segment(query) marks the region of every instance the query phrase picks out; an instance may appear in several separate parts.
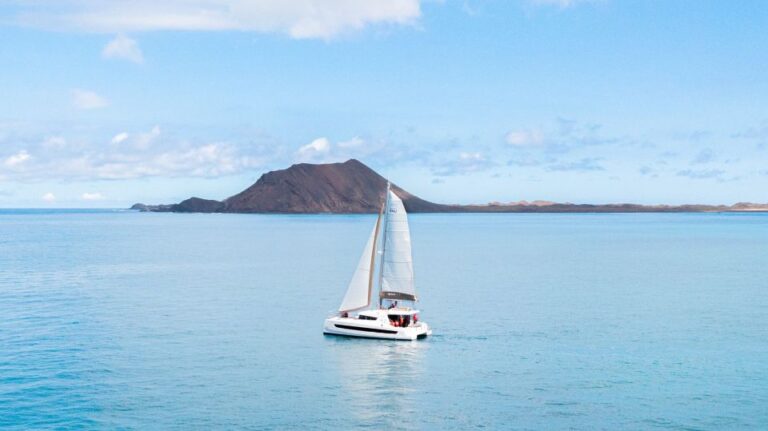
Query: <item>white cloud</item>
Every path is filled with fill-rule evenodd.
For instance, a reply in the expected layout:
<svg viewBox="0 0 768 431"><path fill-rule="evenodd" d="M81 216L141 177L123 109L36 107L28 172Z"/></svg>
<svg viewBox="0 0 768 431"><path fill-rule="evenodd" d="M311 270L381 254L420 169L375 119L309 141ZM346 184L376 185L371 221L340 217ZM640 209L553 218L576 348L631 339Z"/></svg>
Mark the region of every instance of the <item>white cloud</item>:
<svg viewBox="0 0 768 431"><path fill-rule="evenodd" d="M484 158L481 153L477 152L473 153L468 153L464 152L460 153L460 160L473 161L482 161L485 159Z"/></svg>
<svg viewBox="0 0 768 431"><path fill-rule="evenodd" d="M130 2L119 0L38 0L34 2L25 2L17 19L21 24L51 29L96 32L127 32L169 30L193 30L214 31L235 30L286 34L294 38L315 38L328 39L343 33L360 30L372 24L388 24L405 25L414 23L421 15L420 0L180 0L165 1L149 0L134 0Z"/></svg>
<svg viewBox="0 0 768 431"><path fill-rule="evenodd" d="M558 118L555 123L546 127L519 129L508 132L504 140L512 147L529 150L542 150L552 153L562 153L583 147L622 143L626 144L630 143L626 139L617 137L607 137L602 134L602 125L596 124L580 123L573 120Z"/></svg>
<svg viewBox="0 0 768 431"><path fill-rule="evenodd" d="M111 139L120 145L104 145L103 140L96 138L89 140L78 138L75 145L67 145L53 150L46 139L30 139L30 148L18 148L13 152L0 156L0 179L16 182L33 182L43 180L81 181L130 179L148 177L216 177L240 173L248 169L261 166L275 154L273 142L258 143L251 140L241 144L226 142L192 142L182 139L169 140L160 134L160 127L156 126L143 133L122 132ZM62 137L55 140L67 141Z"/></svg>
<svg viewBox="0 0 768 431"><path fill-rule="evenodd" d="M45 139L42 144L44 148L49 149L55 149L62 148L66 147L67 143L66 138L59 136L50 136Z"/></svg>
<svg viewBox="0 0 768 431"><path fill-rule="evenodd" d="M305 162L322 160L331 152L331 142L326 138L322 137L314 140L310 143L299 148L296 154L299 161Z"/></svg>
<svg viewBox="0 0 768 431"><path fill-rule="evenodd" d="M161 129L159 125L155 125L148 131L139 133L131 134L127 132L121 132L112 137L110 144L115 145L126 144L138 150L147 150L161 138Z"/></svg>
<svg viewBox="0 0 768 431"><path fill-rule="evenodd" d="M605 169L600 163L601 159L592 157L593 158L583 158L579 160L560 162L549 165L545 170L552 171L559 171L563 172L570 171L579 171L583 172L594 171L604 171Z"/></svg>
<svg viewBox="0 0 768 431"><path fill-rule="evenodd" d="M121 132L113 137L111 140L111 143L116 145L121 143L125 141L129 138L129 134L126 132Z"/></svg>
<svg viewBox="0 0 768 431"><path fill-rule="evenodd" d="M104 197L101 193L97 192L89 193L90 192L86 192L81 195L81 199L87 201L95 201L102 200L105 198Z"/></svg>
<svg viewBox="0 0 768 431"><path fill-rule="evenodd" d="M98 94L90 90L78 89L73 89L71 93L73 106L78 109L89 110L103 108L108 106L108 101Z"/></svg>
<svg viewBox="0 0 768 431"><path fill-rule="evenodd" d="M338 142L337 146L344 149L355 149L360 148L365 145L365 141L359 137L356 136L346 141Z"/></svg>
<svg viewBox="0 0 768 431"><path fill-rule="evenodd" d="M22 150L17 153L10 156L5 159L4 164L6 167L13 168L17 167L23 164L28 161L31 157L29 153L26 150Z"/></svg>
<svg viewBox="0 0 768 431"><path fill-rule="evenodd" d="M601 0L531 0L532 3L536 5L557 6L561 8L567 8L578 4L585 3L593 3Z"/></svg>
<svg viewBox="0 0 768 431"><path fill-rule="evenodd" d="M120 59L129 61L140 64L143 63L144 59L143 54L136 41L122 34L117 36L106 45L102 51L102 57L109 59Z"/></svg>
<svg viewBox="0 0 768 431"><path fill-rule="evenodd" d="M148 132L139 134L134 143L135 147L143 150L148 148L159 138L161 131L160 126L156 125Z"/></svg>
<svg viewBox="0 0 768 431"><path fill-rule="evenodd" d="M48 203L52 203L55 202L56 198L54 194L50 192L46 193L40 198L44 201Z"/></svg>
<svg viewBox="0 0 768 431"><path fill-rule="evenodd" d="M540 130L534 129L530 130L524 130L510 131L506 136L506 141L509 145L516 146L532 146L544 144L544 135Z"/></svg>
<svg viewBox="0 0 768 431"><path fill-rule="evenodd" d="M86 176L91 178L115 180L156 176L165 177L215 177L237 173L249 168L260 166L263 161L259 158L238 154L235 148L225 143L212 143L191 147L174 149L143 157L132 154L113 154L106 157L93 157L72 159L63 173L72 176Z"/></svg>
<svg viewBox="0 0 768 431"><path fill-rule="evenodd" d="M318 138L296 150L293 154L293 160L298 162L321 163L328 163L341 162L351 159L357 159L364 162L376 160L379 166L384 164L420 161L424 161L429 151L395 140L388 140L364 138L355 136L349 139L335 142L324 137Z"/></svg>
<svg viewBox="0 0 768 431"><path fill-rule="evenodd" d="M487 170L495 166L495 163L485 158L481 152L461 152L456 159L451 159L433 167L433 173L437 176L448 176L469 174Z"/></svg>

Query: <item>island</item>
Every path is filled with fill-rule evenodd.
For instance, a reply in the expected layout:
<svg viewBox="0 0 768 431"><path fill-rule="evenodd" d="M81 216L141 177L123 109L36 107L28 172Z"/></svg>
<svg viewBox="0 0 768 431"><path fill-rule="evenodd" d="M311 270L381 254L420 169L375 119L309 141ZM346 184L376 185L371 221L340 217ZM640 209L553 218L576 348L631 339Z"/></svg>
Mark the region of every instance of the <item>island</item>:
<svg viewBox="0 0 768 431"><path fill-rule="evenodd" d="M133 205L130 209L151 212L212 213L262 213L307 214L325 213L340 214L378 213L388 180L355 158L342 163L316 164L302 163L293 165L286 169L272 171L264 174L252 185L241 192L221 201L192 197L176 204L149 205L140 203ZM392 183L392 190L403 200L406 210L410 213L621 213L658 212L768 212L768 204L742 203L731 205L706 205L696 204L674 205L644 205L627 203L609 204L579 204L544 201L473 204L467 205L434 203L420 198Z"/></svg>

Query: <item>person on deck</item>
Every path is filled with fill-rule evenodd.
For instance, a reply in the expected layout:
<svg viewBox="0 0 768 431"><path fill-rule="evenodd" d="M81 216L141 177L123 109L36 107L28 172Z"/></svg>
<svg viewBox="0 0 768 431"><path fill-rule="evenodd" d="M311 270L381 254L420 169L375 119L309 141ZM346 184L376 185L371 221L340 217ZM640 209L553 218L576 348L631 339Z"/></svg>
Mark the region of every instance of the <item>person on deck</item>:
<svg viewBox="0 0 768 431"><path fill-rule="evenodd" d="M388 309L392 309L397 307L397 301L393 301L388 308Z"/></svg>

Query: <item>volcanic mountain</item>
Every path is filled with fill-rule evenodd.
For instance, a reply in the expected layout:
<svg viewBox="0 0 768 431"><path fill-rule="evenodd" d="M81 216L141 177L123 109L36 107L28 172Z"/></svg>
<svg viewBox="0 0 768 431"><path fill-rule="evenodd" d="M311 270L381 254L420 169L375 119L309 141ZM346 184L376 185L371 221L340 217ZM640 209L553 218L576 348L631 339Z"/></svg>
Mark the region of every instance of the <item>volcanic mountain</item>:
<svg viewBox="0 0 768 431"><path fill-rule="evenodd" d="M343 163L323 164L297 164L283 170L273 171L265 174L254 184L242 192L224 200L224 207L226 212L291 213L371 213L379 211L386 189L387 180L358 160L352 159ZM406 210L414 212L440 211L443 206L426 201L415 196L393 184L392 189L404 202Z"/></svg>
<svg viewBox="0 0 768 431"><path fill-rule="evenodd" d="M178 204L152 206L137 204L131 208L148 211L191 212L275 213L374 213L379 211L386 190L387 180L370 168L357 160L352 159L343 163L321 164L296 164L286 169L268 172L260 177L256 183L243 191L223 201L190 198ZM426 201L393 184L392 189L403 201L408 212L443 212L450 211L452 207Z"/></svg>

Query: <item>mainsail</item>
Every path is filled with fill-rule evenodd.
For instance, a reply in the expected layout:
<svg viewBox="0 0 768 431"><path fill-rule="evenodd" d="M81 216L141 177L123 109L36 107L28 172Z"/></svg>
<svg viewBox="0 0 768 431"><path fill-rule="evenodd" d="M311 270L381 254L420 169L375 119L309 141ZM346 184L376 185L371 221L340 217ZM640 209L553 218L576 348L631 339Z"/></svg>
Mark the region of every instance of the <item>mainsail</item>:
<svg viewBox="0 0 768 431"><path fill-rule="evenodd" d="M374 261L378 230L380 225L381 215L380 215L361 256L356 270L349 285L339 310L340 312L352 311L370 306Z"/></svg>
<svg viewBox="0 0 768 431"><path fill-rule="evenodd" d="M389 189L386 207L386 221L384 225L380 294L380 298L389 299L413 300L417 299L414 283L413 266L410 234L407 216L402 200Z"/></svg>

